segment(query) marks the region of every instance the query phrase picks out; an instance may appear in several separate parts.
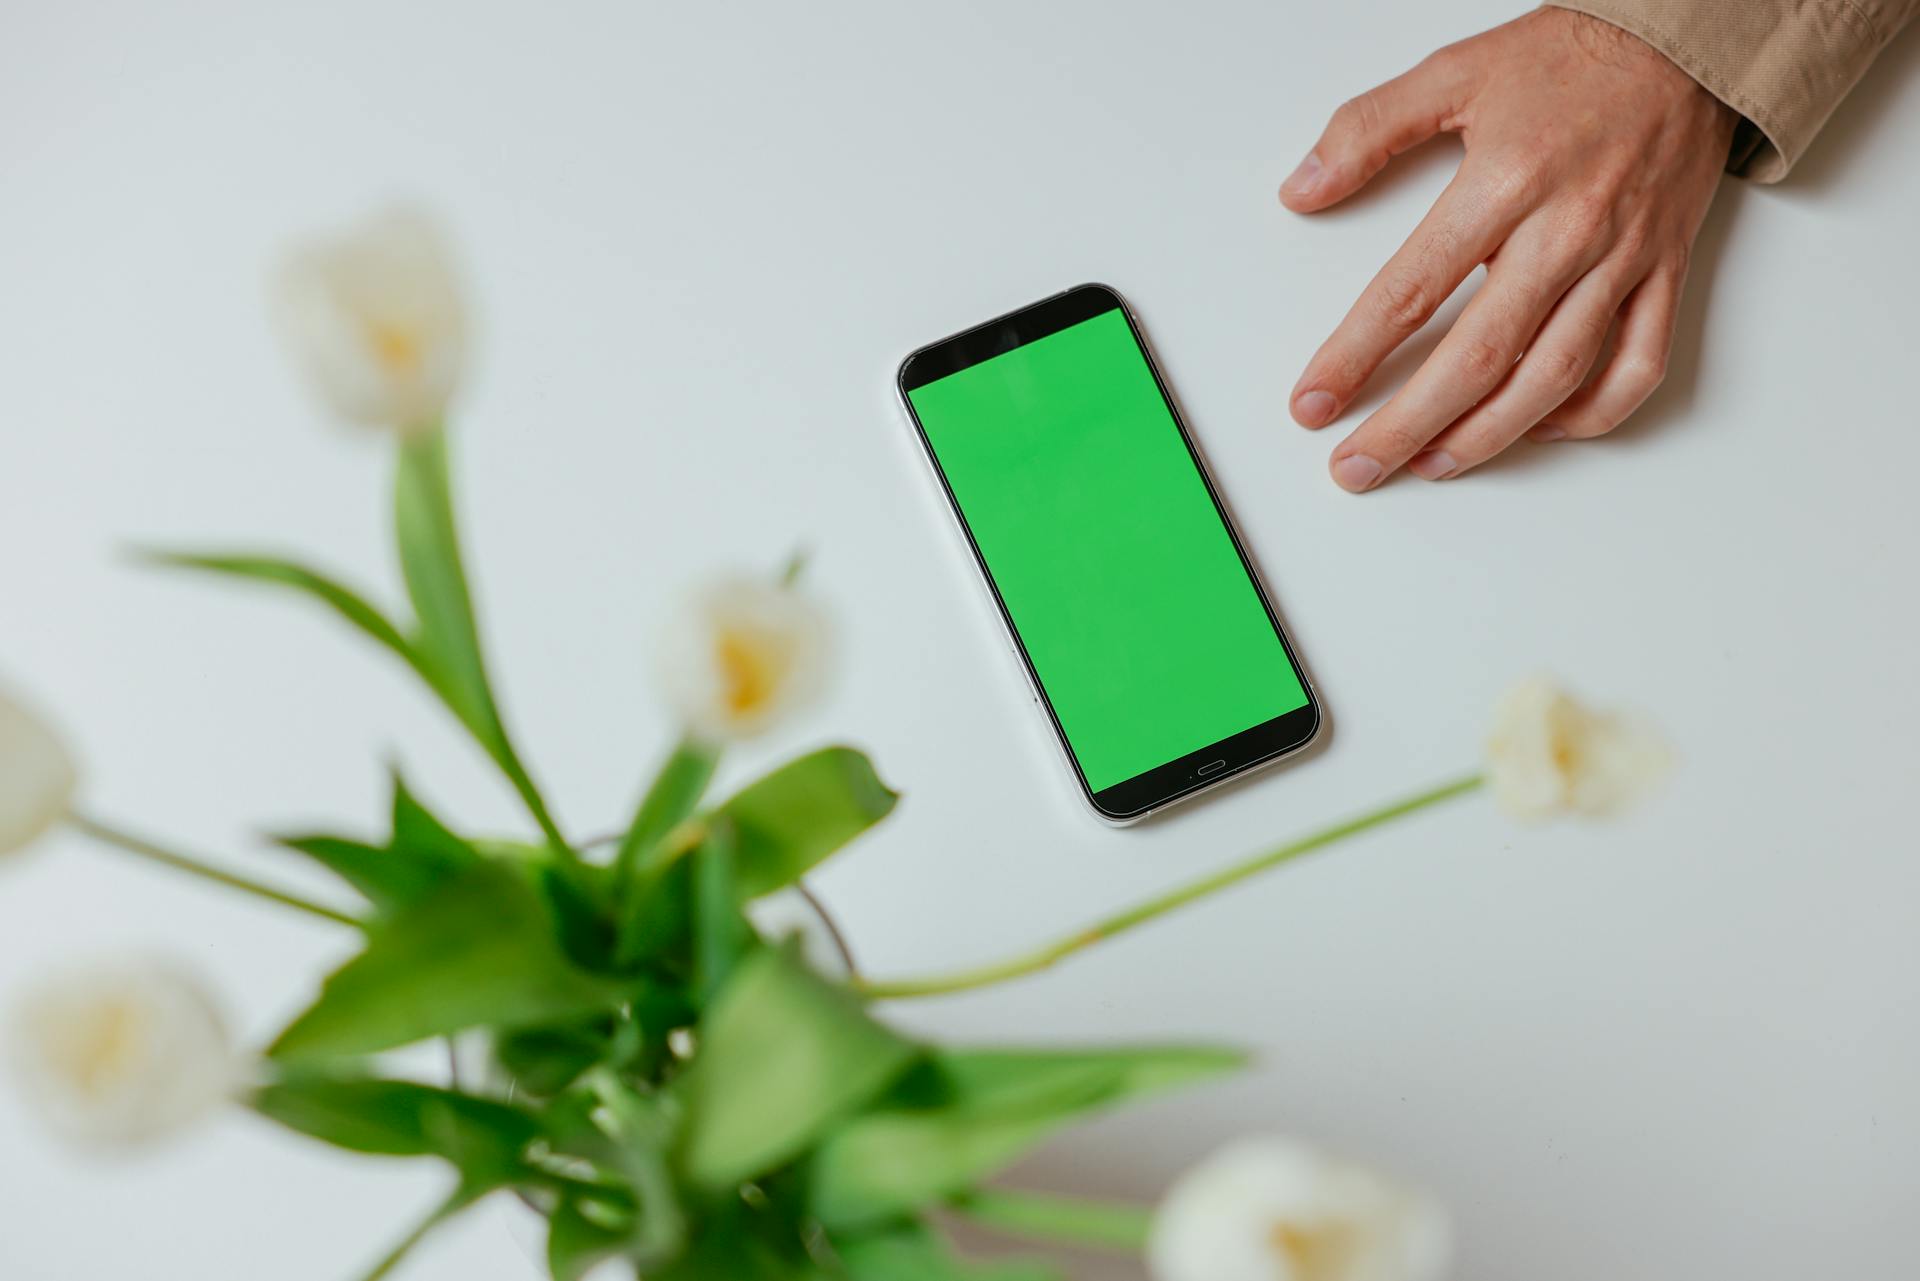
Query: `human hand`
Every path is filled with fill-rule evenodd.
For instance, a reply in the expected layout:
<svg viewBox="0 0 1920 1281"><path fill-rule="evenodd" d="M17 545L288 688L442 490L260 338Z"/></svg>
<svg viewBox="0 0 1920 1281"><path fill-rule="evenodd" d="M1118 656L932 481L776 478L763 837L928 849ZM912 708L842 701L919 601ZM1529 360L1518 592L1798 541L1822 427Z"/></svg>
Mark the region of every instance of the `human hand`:
<svg viewBox="0 0 1920 1281"><path fill-rule="evenodd" d="M1401 466L1426 479L1448 479L1490 459L1525 434L1538 441L1599 437L1625 419L1663 379L1690 249L1716 188L1738 118L1663 55L1624 30L1567 9L1542 9L1437 52L1407 73L1341 106L1312 152L1281 188L1281 199L1294 212L1313 213L1351 196L1398 154L1441 132L1459 132L1467 149L1457 174L1407 242L1396 252L1309 363L1291 397L1293 417L1305 427L1321 428L1339 416L1387 356L1420 329L1476 266L1487 264L1487 279L1433 353L1395 395L1334 449L1329 466L1336 483L1355 493L1371 489ZM1614 355L1597 376L1587 379L1616 323Z"/></svg>

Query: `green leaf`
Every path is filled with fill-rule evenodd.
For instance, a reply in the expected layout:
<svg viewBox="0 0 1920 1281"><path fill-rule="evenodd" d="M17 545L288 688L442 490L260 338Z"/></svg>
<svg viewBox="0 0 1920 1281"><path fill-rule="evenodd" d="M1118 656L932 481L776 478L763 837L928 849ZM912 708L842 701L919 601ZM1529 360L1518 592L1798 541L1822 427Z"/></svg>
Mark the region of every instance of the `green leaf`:
<svg viewBox="0 0 1920 1281"><path fill-rule="evenodd" d="M938 1053L926 1067L903 1081L886 1106L850 1121L825 1140L810 1161L810 1208L825 1225L836 1230L878 1222L959 1195L1013 1162L1034 1145L1076 1119L1145 1094L1213 1076L1240 1065L1239 1055L1207 1049L1176 1048L1108 1051Z"/></svg>
<svg viewBox="0 0 1920 1281"><path fill-rule="evenodd" d="M702 1020L697 1057L681 1081L688 1114L680 1164L694 1184L711 1189L727 1188L766 1173L798 1154L831 1126L879 1093L913 1062L920 1051L872 1019L851 993L822 979L783 949L761 948L743 960Z"/></svg>
<svg viewBox="0 0 1920 1281"><path fill-rule="evenodd" d="M718 808L714 817L731 822L737 838L737 873L742 899L756 898L791 884L890 813L899 797L880 780L867 756L849 747L828 747L793 760L740 791Z"/></svg>
<svg viewBox="0 0 1920 1281"><path fill-rule="evenodd" d="M549 1215L547 1261L553 1281L579 1281L601 1263L624 1256L631 1227L616 1216L609 1219L596 1219L596 1206L574 1198L564 1198Z"/></svg>
<svg viewBox="0 0 1920 1281"><path fill-rule="evenodd" d="M850 1281L1063 1281L1064 1274L1054 1267L1035 1261L997 1261L989 1263L973 1263L959 1260L935 1235L916 1223L878 1235L835 1244Z"/></svg>
<svg viewBox="0 0 1920 1281"><path fill-rule="evenodd" d="M463 565L449 477L445 431L438 429L405 442L400 450L395 489L396 533L402 572L420 627L413 647L421 656L420 668L450 708L506 775L557 852L569 850L509 738L489 683L470 590Z"/></svg>
<svg viewBox="0 0 1920 1281"><path fill-rule="evenodd" d="M367 845L344 838L318 835L274 838L278 845L302 854L332 872L360 892L379 911L389 911L429 893L440 877L438 868L395 856L390 849Z"/></svg>
<svg viewBox="0 0 1920 1281"><path fill-rule="evenodd" d="M634 819L622 840L615 862L623 880L633 876L647 853L671 830L694 812L713 774L719 757L716 747L688 739L680 742L661 768L639 806Z"/></svg>
<svg viewBox="0 0 1920 1281"><path fill-rule="evenodd" d="M954 1051L941 1054L935 1066L951 1100L984 1107L1018 1104L1018 1100L1050 1089L1054 1081L1089 1073L1100 1081L1102 1096L1115 1102L1184 1087L1245 1068L1247 1056L1238 1050L1203 1046L1166 1046L1111 1049L995 1049Z"/></svg>
<svg viewBox="0 0 1920 1281"><path fill-rule="evenodd" d="M828 747L793 760L735 794L707 816L709 825L728 825L734 834L734 878L743 903L787 886L890 813L898 797L880 781L867 757L852 748ZM688 924L684 859L667 857L688 851L676 836L673 849L662 849L657 840L637 863L623 902L619 958L628 964L673 948Z"/></svg>
<svg viewBox="0 0 1920 1281"><path fill-rule="evenodd" d="M542 1130L539 1121L521 1108L412 1082L356 1077L296 1074L259 1088L250 1101L256 1111L295 1131L351 1151L377 1155L442 1157L460 1170L464 1185L495 1186L514 1181L522 1171L521 1155Z"/></svg>
<svg viewBox="0 0 1920 1281"><path fill-rule="evenodd" d="M494 1057L519 1090L539 1099L559 1094L612 1051L611 1021L603 1019L575 1024L525 1029L500 1033L493 1046Z"/></svg>
<svg viewBox="0 0 1920 1281"><path fill-rule="evenodd" d="M953 1203L954 1208L971 1221L1003 1234L1025 1237L1037 1241L1114 1250L1138 1255L1145 1250L1154 1212L1151 1206L1070 1198L997 1187L973 1191Z"/></svg>
<svg viewBox="0 0 1920 1281"><path fill-rule="evenodd" d="M606 870L571 861L561 862L554 860L550 851L543 851L542 860L533 866L532 873L554 921L556 934L564 951L575 964L599 974L616 970L614 950L617 934L615 923L607 908L604 887Z"/></svg>
<svg viewBox="0 0 1920 1281"><path fill-rule="evenodd" d="M644 1281L839 1281L838 1277L831 1278L810 1260L777 1250L768 1243L748 1237L730 1228L712 1228L685 1256L663 1269L648 1272Z"/></svg>
<svg viewBox="0 0 1920 1281"><path fill-rule="evenodd" d="M640 1094L619 1080L612 1071L595 1072L588 1084L599 1106L592 1113L592 1122L609 1142L610 1167L634 1189L638 1209L628 1228L622 1251L646 1272L681 1255L687 1241L688 1223L668 1161L680 1118L669 1096Z"/></svg>
<svg viewBox="0 0 1920 1281"><path fill-rule="evenodd" d="M417 655L402 633L388 618L356 592L325 575L287 559L263 555L168 552L144 552L141 558L163 567L190 569L292 589L320 602L375 641L418 669Z"/></svg>
<svg viewBox="0 0 1920 1281"><path fill-rule="evenodd" d="M391 847L408 851L419 857L432 859L450 869L463 867L475 861L472 846L442 823L415 798L397 772L392 776L393 792L391 811Z"/></svg>
<svg viewBox="0 0 1920 1281"><path fill-rule="evenodd" d="M478 1026L508 1029L561 1022L612 1009L628 995L626 986L578 969L555 940L555 924L523 869L479 863L443 884L429 895L374 923L365 950L326 979L318 1000L283 1033L268 1053L284 1061L373 1053Z"/></svg>
<svg viewBox="0 0 1920 1281"><path fill-rule="evenodd" d="M645 869L629 886L630 897L620 923L616 959L620 966L633 966L649 959L670 958L673 964L690 949L693 935L693 879L689 859L683 857L657 868Z"/></svg>
<svg viewBox="0 0 1920 1281"><path fill-rule="evenodd" d="M469 588L462 563L451 495L444 430L437 430L406 443L400 452L395 495L396 528L403 577L419 621L419 648L434 657L444 680L442 694L462 720L496 755L503 745L498 716L487 677Z"/></svg>
<svg viewBox="0 0 1920 1281"><path fill-rule="evenodd" d="M741 911L735 876L735 843L731 824L721 818L709 825L706 839L692 857L692 867L695 976L699 1001L708 1003L722 987L755 936Z"/></svg>
<svg viewBox="0 0 1920 1281"><path fill-rule="evenodd" d="M365 896L379 912L390 913L415 902L458 873L476 864L481 858L474 849L443 826L414 799L399 776L395 774L391 837L385 848L325 835L279 838L277 844L303 854L327 868Z"/></svg>

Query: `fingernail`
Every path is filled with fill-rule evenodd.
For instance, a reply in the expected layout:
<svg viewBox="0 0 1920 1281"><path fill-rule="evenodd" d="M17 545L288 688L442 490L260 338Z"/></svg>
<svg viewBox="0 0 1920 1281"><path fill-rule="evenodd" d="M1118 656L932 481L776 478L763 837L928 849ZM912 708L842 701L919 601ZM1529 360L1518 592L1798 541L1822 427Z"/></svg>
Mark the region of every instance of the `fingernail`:
<svg viewBox="0 0 1920 1281"><path fill-rule="evenodd" d="M1336 461L1332 467L1333 478L1345 490L1356 493L1363 492L1376 483L1382 474L1383 468L1379 462L1364 455L1353 455Z"/></svg>
<svg viewBox="0 0 1920 1281"><path fill-rule="evenodd" d="M1416 456L1408 465L1410 471L1425 480L1440 480L1446 478L1458 470L1458 465L1452 456L1444 450L1432 450Z"/></svg>
<svg viewBox="0 0 1920 1281"><path fill-rule="evenodd" d="M1316 152L1310 152L1282 185L1282 191L1293 196L1307 196L1318 185L1323 171L1323 166Z"/></svg>
<svg viewBox="0 0 1920 1281"><path fill-rule="evenodd" d="M1550 442L1563 439L1566 435L1564 429L1550 425L1542 425L1533 429L1530 433L1531 438L1537 442Z"/></svg>
<svg viewBox="0 0 1920 1281"><path fill-rule="evenodd" d="M1294 415L1297 421L1306 427L1320 427L1331 421L1337 409L1337 402L1330 393L1319 390L1311 390L1298 395L1293 402Z"/></svg>

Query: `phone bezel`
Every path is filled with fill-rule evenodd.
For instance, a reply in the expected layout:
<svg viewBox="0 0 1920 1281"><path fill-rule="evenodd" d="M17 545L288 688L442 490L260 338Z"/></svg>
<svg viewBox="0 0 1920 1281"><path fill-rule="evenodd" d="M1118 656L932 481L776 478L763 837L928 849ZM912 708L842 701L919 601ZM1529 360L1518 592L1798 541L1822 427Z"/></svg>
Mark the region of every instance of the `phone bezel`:
<svg viewBox="0 0 1920 1281"><path fill-rule="evenodd" d="M1132 310L1118 291L1104 284L1085 283L917 349L902 361L896 379L898 396L997 609L998 614L1086 803L1105 821L1123 825L1296 753L1315 739L1322 721L1320 702L1218 492ZM1119 311L1145 360L1175 426L1307 700L1306 705L1097 792L1090 787L1056 711L909 395L912 390L1113 310Z"/></svg>

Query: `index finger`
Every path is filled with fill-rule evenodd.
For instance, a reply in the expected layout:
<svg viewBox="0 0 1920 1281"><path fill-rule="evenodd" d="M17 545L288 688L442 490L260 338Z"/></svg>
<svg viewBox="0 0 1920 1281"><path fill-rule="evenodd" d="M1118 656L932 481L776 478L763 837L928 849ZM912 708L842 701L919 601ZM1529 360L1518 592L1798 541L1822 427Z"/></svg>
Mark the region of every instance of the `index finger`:
<svg viewBox="0 0 1920 1281"><path fill-rule="evenodd" d="M1386 357L1422 328L1467 276L1500 246L1519 221L1523 211L1498 208L1483 184L1463 171L1451 182L1412 234L1374 278L1308 364L1291 396L1292 413L1301 425L1316 429L1334 420L1361 390Z"/></svg>

